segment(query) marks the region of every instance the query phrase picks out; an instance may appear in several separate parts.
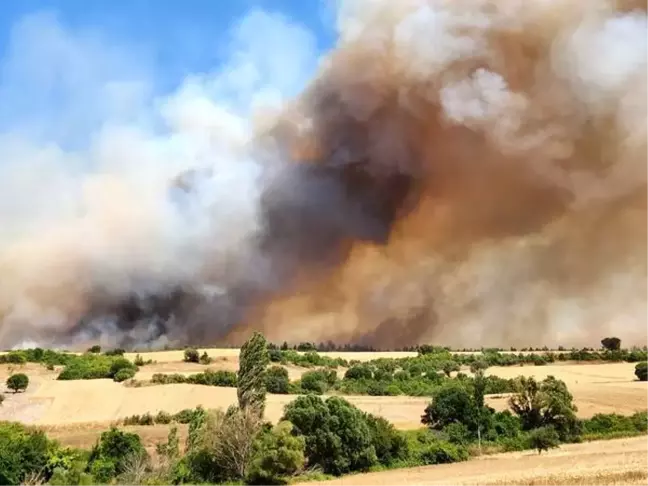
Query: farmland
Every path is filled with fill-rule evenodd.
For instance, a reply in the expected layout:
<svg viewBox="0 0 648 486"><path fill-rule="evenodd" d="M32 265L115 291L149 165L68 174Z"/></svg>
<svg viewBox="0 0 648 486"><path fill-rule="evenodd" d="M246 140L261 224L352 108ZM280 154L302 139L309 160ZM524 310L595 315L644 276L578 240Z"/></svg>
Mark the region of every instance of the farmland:
<svg viewBox="0 0 648 486"><path fill-rule="evenodd" d="M563 352L452 352L439 348L402 352L316 352L277 351L272 348L270 354L273 367L282 369L290 388L279 394L268 393L265 403L264 418L276 425L299 394L316 391L324 396L340 396L361 411L384 419L402 433L413 444L431 439L422 437L421 418L430 401L429 391L457 383L472 389L478 373L495 392L485 394L485 404L497 413L508 410L512 384L518 377L527 377L543 383L552 376L566 385L572 395L578 419L586 421L601 414L617 414L609 417L626 416L633 424L648 407L646 383L635 378L635 362L617 361L615 356L632 361L645 355L645 351L602 353L597 351ZM240 364L239 349L197 349L194 358L187 359L187 350L175 350L117 354L100 352L67 354L33 351L4 355L0 370L1 381L18 372L29 375L28 389L21 393L7 393L0 409L0 420L15 421L38 428L65 447L89 449L101 440L105 431L115 425L128 433L135 433L150 456L154 458L174 426L182 445L189 439L187 421L173 425L174 417L193 410L210 409L226 410L238 404L236 377ZM612 484L645 481L645 436L565 445L543 455L527 450L496 453L514 446L487 441L483 456L472 445L473 460L444 464L425 462L437 465L355 475L325 483L335 484L442 483L449 473L457 484L512 484L523 482L530 484ZM306 377L318 375L332 382L322 388L306 389ZM115 363L133 368L126 380L117 380ZM395 395L390 387L366 388L367 383L402 383ZM234 380L229 386L215 386L212 382L220 373ZM603 452L615 460L604 467L594 466ZM418 396L409 396L401 390L413 384ZM619 430L620 436L637 434L626 426ZM588 437L596 438L598 431L591 428ZM156 417L164 415L170 418L162 422Z"/></svg>

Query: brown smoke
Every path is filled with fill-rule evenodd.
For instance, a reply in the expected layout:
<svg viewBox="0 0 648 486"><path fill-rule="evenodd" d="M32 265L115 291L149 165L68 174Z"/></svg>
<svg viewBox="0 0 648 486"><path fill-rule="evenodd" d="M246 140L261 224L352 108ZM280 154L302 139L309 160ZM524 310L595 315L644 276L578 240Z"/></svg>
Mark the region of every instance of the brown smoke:
<svg viewBox="0 0 648 486"><path fill-rule="evenodd" d="M36 238L0 248L6 287L0 294L0 344L14 345L26 340L49 343L110 338L121 345L159 344L165 340L183 344L238 343L254 329L262 329L270 340L360 342L387 349L430 341L455 346L524 345L593 345L610 332L632 345L646 342L646 149L647 6L645 1L565 0L348 0L340 3L338 43L304 93L258 130L249 144L231 143L231 165L211 172L237 177L215 185L229 200L206 206L192 200L214 193L209 171L175 181L189 201L184 213L168 202L165 190L173 164L160 173L153 163L147 177L125 171L92 180L86 217L65 219ZM141 152L145 162L167 151ZM198 152L211 144L199 137Z"/></svg>
<svg viewBox="0 0 648 486"><path fill-rule="evenodd" d="M595 343L599 336L611 331L638 344L646 339L646 150L645 123L646 59L642 53L631 67L594 50L604 42L618 41L623 32L612 24L625 24L645 38L646 2L571 2L461 1L361 2L355 17L346 18L348 31L320 74L298 103L298 112L311 123L306 133L291 133L286 139L312 162L340 171L351 192L368 186L381 195L373 204L387 221L396 218L384 246L356 241L345 251L344 262L324 277L303 275L284 297L262 304L253 318L230 335L233 341L250 326L263 329L270 339L360 341L386 348L433 340L454 345ZM290 121L283 121L283 136Z"/></svg>

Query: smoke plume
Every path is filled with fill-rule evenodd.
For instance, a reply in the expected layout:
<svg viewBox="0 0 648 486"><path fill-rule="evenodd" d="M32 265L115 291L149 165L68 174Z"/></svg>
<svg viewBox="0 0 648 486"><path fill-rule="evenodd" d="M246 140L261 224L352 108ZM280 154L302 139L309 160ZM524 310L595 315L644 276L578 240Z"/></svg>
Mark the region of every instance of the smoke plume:
<svg viewBox="0 0 648 486"><path fill-rule="evenodd" d="M149 106L141 82L102 83L100 95L113 97L97 119L79 115L78 105L70 108L73 121L96 127L86 151L66 150L63 144L32 142L65 127L28 123L30 139L20 127L2 133L0 256L0 343L4 347L28 343L72 345L88 341L135 346L175 344L238 343L256 328L273 340L359 342L387 348L432 341L455 346L593 344L609 332L634 345L646 341L646 137L647 15L645 2L509 0L347 0L338 5L338 43L322 60L302 93L297 92L315 59L310 34L279 17L256 12L235 30L232 62L209 78L189 77L177 94ZM69 87L82 99L97 96L82 76ZM17 41L15 66L29 79L39 74L22 66L25 48ZM269 36L257 43L247 41L250 31ZM76 52L66 57L71 64L88 58ZM216 102L222 93L228 93L229 104ZM258 83L262 71L269 82Z"/></svg>

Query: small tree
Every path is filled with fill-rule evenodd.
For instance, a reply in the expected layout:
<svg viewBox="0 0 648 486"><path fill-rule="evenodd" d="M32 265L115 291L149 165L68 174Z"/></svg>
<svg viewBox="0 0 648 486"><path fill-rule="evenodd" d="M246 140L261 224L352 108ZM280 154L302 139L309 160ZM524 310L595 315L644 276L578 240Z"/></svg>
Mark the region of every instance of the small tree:
<svg viewBox="0 0 648 486"><path fill-rule="evenodd" d="M193 348L189 348L184 350L184 361L187 362L195 363L199 363L200 358L199 354L197 350Z"/></svg>
<svg viewBox="0 0 648 486"><path fill-rule="evenodd" d="M17 373L19 374L14 374L9 377L6 381L6 386L15 393L23 391L27 389L29 383L29 379L27 375L22 373Z"/></svg>
<svg viewBox="0 0 648 486"><path fill-rule="evenodd" d="M639 381L647 381L648 379L648 362L640 362L635 366L635 370L634 372Z"/></svg>
<svg viewBox="0 0 648 486"><path fill-rule="evenodd" d="M88 350L89 353L97 354L101 352L101 346L97 345L92 345Z"/></svg>
<svg viewBox="0 0 648 486"><path fill-rule="evenodd" d="M542 427L531 431L529 438L529 443L532 448L537 450L539 455L543 451L547 451L551 448L557 448L559 445L559 436L555 429L551 427Z"/></svg>
<svg viewBox="0 0 648 486"><path fill-rule="evenodd" d="M516 392L509 400L510 407L521 419L523 429L528 430L548 426L553 427L562 440L568 440L578 433L578 421L575 415L577 408L573 404L573 397L569 392L564 382L558 380L552 376L548 376L544 381L538 383L531 377L520 377L515 380L514 385Z"/></svg>
<svg viewBox="0 0 648 486"><path fill-rule="evenodd" d="M601 344L604 349L608 351L616 351L620 350L621 346L621 341L619 338L615 337L607 337L601 340Z"/></svg>
<svg viewBox="0 0 648 486"><path fill-rule="evenodd" d="M470 371L474 374L485 371L488 367L488 363L486 361L482 360L477 360L470 364Z"/></svg>
<svg viewBox="0 0 648 486"><path fill-rule="evenodd" d="M204 365L208 365L211 364L212 360L212 358L208 355L206 351L200 356L199 362Z"/></svg>
<svg viewBox="0 0 648 486"><path fill-rule="evenodd" d="M477 419L477 408L473 398L466 388L459 384L450 382L441 386L434 391L432 401L425 409L424 414L421 418L421 422L433 429L441 430L446 426L452 423L461 423L465 425L472 431L476 431Z"/></svg>
<svg viewBox="0 0 648 486"><path fill-rule="evenodd" d="M265 397L266 393L265 382L265 370L269 362L269 358L266 341L263 335L255 332L251 338L242 346L239 356L239 362L237 395L240 409L244 410L250 407L254 408L261 417L265 408Z"/></svg>
<svg viewBox="0 0 648 486"><path fill-rule="evenodd" d="M0 406L1 406L5 399L4 395L0 393Z"/></svg>

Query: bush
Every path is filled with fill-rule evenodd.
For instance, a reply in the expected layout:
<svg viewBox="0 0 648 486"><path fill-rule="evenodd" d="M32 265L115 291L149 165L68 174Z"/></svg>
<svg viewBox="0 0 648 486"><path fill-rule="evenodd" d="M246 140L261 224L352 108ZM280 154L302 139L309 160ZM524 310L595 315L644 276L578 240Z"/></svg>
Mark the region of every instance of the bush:
<svg viewBox="0 0 648 486"><path fill-rule="evenodd" d="M345 373L344 378L348 380L354 379L357 380L366 379L370 380L373 378L373 374L372 370L369 366L365 365L356 365L349 368Z"/></svg>
<svg viewBox="0 0 648 486"><path fill-rule="evenodd" d="M312 392L316 394L322 394L326 392L333 383L334 385L336 378L335 370L314 370L305 372L301 377L301 388L307 392Z"/></svg>
<svg viewBox="0 0 648 486"><path fill-rule="evenodd" d="M19 374L14 374L9 377L6 381L6 386L15 393L25 391L29 384L29 379L27 375L23 373L17 373Z"/></svg>
<svg viewBox="0 0 648 486"><path fill-rule="evenodd" d="M160 410L156 416L155 415L154 422L157 424L167 424L171 423L173 417L167 412L161 411Z"/></svg>
<svg viewBox="0 0 648 486"><path fill-rule="evenodd" d="M141 443L140 437L137 434L124 432L112 427L109 431L103 432L98 442L92 449L88 462L88 466L89 470L96 479L102 482L108 482L114 477L124 472L130 461L135 457L141 457L146 456L146 452Z"/></svg>
<svg viewBox="0 0 648 486"><path fill-rule="evenodd" d="M265 385L268 392L276 394L287 394L289 391L289 386L290 384L288 372L286 369L280 366L272 366L266 370L265 379Z"/></svg>
<svg viewBox="0 0 648 486"><path fill-rule="evenodd" d="M12 364L16 364L21 365L26 363L27 361L26 357L23 353L17 352L10 352L5 355L6 357L5 359L7 363Z"/></svg>
<svg viewBox="0 0 648 486"><path fill-rule="evenodd" d="M363 413L351 404L339 397L330 397L325 401L313 395L299 397L285 407L284 419L293 423L297 433L305 437L305 450L309 465L321 467L324 473L338 475L354 471L366 470L377 463L377 459L370 428Z"/></svg>
<svg viewBox="0 0 648 486"><path fill-rule="evenodd" d="M114 348L116 349L109 350L104 353L105 356L113 357L116 356L122 356L125 354L125 350L120 348Z"/></svg>
<svg viewBox="0 0 648 486"><path fill-rule="evenodd" d="M551 448L557 448L560 442L559 434L551 427L541 427L531 431L529 435L529 443L530 447L537 450L539 455L543 450L547 451Z"/></svg>
<svg viewBox="0 0 648 486"><path fill-rule="evenodd" d="M134 374L137 370L136 365L120 355L115 355L107 356L108 352L104 355L92 354L87 354L70 358L67 362L65 367L56 379L61 380L96 379L110 378L113 379L118 372L123 369L131 369Z"/></svg>
<svg viewBox="0 0 648 486"><path fill-rule="evenodd" d="M394 464L399 461L405 461L409 455L409 448L406 438L389 423L386 419L368 414L365 417L371 433L371 441L375 451L377 459L380 464L389 466Z"/></svg>
<svg viewBox="0 0 648 486"><path fill-rule="evenodd" d="M87 352L90 353L94 353L96 354L101 353L101 346L97 345L94 345L88 349Z"/></svg>
<svg viewBox="0 0 648 486"><path fill-rule="evenodd" d="M0 484L11 485L19 485L29 475L47 473L46 467L50 456L50 451L58 449L56 443L49 441L43 432L30 428L18 423L0 422ZM44 480L48 480L48 475L46 474Z"/></svg>
<svg viewBox="0 0 648 486"><path fill-rule="evenodd" d="M0 393L0 406L1 406L5 399L4 395Z"/></svg>
<svg viewBox="0 0 648 486"><path fill-rule="evenodd" d="M199 354L197 350L193 348L189 348L184 350L184 361L186 362L195 363L199 363L200 358Z"/></svg>
<svg viewBox="0 0 648 486"><path fill-rule="evenodd" d="M439 440L436 440L423 449L420 454L420 464L425 465L444 464L468 460L468 453L466 449L460 446Z"/></svg>
<svg viewBox="0 0 648 486"><path fill-rule="evenodd" d="M648 379L648 362L640 362L642 363L638 363L635 367L635 371L634 372L638 380L643 381L647 381Z"/></svg>
<svg viewBox="0 0 648 486"><path fill-rule="evenodd" d="M135 370L131 368L122 368L113 376L113 380L116 382L122 382L129 379L133 378L135 375Z"/></svg>
<svg viewBox="0 0 648 486"><path fill-rule="evenodd" d="M137 354L134 360L134 365L140 367L138 366L143 366L146 364L144 360L140 354Z"/></svg>
<svg viewBox="0 0 648 486"><path fill-rule="evenodd" d="M211 356L210 358L206 351L201 355L199 360L200 364L207 365L211 364L212 360Z"/></svg>
<svg viewBox="0 0 648 486"><path fill-rule="evenodd" d="M293 426L290 422L285 421L280 423L271 430L261 434L254 444L254 449L247 480L249 484L286 484L288 478L302 469L305 461L304 454L305 442L302 436L292 434Z"/></svg>
<svg viewBox="0 0 648 486"><path fill-rule="evenodd" d="M451 382L440 387L434 392L432 401L425 410L421 420L422 423L434 429L440 430L452 423L462 423L471 431L476 429L477 413L477 408L471 395L466 388L460 384Z"/></svg>

